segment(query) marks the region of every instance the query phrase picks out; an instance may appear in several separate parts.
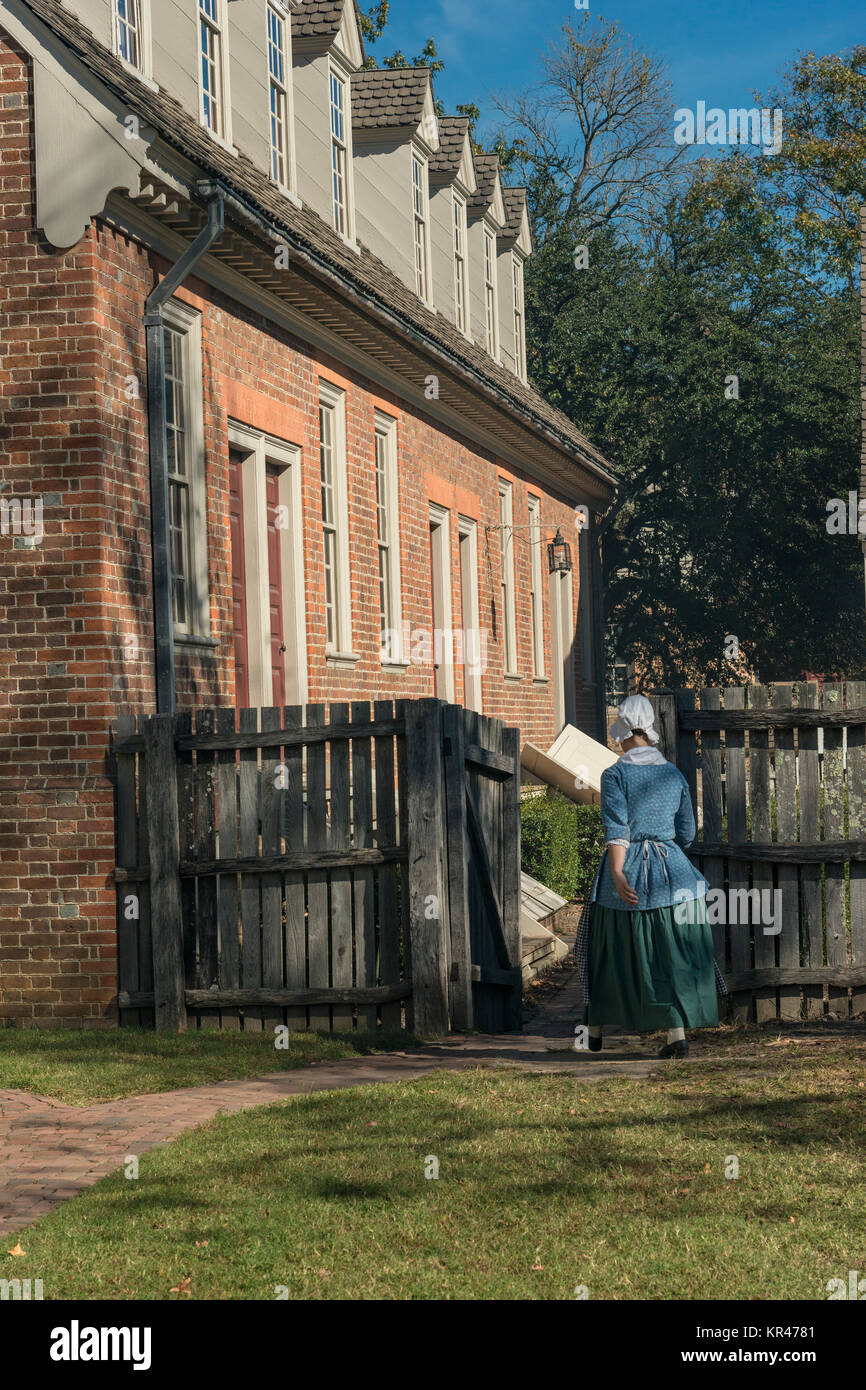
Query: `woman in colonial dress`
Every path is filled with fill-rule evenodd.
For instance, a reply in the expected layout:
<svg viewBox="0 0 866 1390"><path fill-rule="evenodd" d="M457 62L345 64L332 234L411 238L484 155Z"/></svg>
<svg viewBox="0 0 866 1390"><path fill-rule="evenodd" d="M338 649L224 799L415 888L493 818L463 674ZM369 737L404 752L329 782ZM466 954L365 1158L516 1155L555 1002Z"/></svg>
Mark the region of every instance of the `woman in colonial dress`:
<svg viewBox="0 0 866 1390"><path fill-rule="evenodd" d="M706 920L706 884L684 852L694 839L696 828L688 786L681 772L653 746L658 742L652 706L644 696L630 696L621 706L609 733L623 748L622 756L601 775L601 805L606 848L580 926L576 949L584 987L590 1051L601 1050L603 1024L617 1024L634 1033L667 1029L667 1039L658 1056L681 1057L689 1055L685 1030L717 1026L718 1018L717 992L727 993L714 959L711 930Z"/></svg>

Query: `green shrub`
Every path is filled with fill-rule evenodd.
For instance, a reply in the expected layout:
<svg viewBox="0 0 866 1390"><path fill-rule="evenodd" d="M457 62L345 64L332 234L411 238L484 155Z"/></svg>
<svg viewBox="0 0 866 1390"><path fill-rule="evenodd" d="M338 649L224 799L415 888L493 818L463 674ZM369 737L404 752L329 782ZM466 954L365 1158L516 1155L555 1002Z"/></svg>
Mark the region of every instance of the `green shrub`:
<svg viewBox="0 0 866 1390"><path fill-rule="evenodd" d="M544 794L527 798L521 804L522 844L522 867L524 871L563 897L585 899L589 894L604 848L604 840L600 809L596 806L579 806L560 792L552 790Z"/></svg>

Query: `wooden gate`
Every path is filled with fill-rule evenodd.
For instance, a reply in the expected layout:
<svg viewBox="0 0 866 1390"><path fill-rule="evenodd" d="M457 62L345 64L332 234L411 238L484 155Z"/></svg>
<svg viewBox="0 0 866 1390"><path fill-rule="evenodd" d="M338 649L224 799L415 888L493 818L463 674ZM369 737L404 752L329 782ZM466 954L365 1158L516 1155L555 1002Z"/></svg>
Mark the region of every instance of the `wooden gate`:
<svg viewBox="0 0 866 1390"><path fill-rule="evenodd" d="M520 1029L522 992L520 925L520 786L519 731L461 707L447 706L442 710L451 959L450 964L450 998L453 1027L493 1033Z"/></svg>
<svg viewBox="0 0 866 1390"><path fill-rule="evenodd" d="M826 1012L845 1017L866 1011L866 683L826 684L805 683L658 692L654 697L663 753L680 767L690 787L700 834L690 853L711 888L728 896L772 892L781 904L781 932L768 935L760 925L727 920L712 925L717 959L726 973L734 1017L742 1021L823 1017Z"/></svg>
<svg viewBox="0 0 866 1390"><path fill-rule="evenodd" d="M262 1031L284 1022L291 1029L413 1028L427 1036L470 1027L497 1029L519 1026L519 732L434 700L341 704L286 708L199 711L193 724L190 714L120 719L112 742L116 776L120 1021L174 1032L188 1025ZM445 727L455 729L451 755Z"/></svg>

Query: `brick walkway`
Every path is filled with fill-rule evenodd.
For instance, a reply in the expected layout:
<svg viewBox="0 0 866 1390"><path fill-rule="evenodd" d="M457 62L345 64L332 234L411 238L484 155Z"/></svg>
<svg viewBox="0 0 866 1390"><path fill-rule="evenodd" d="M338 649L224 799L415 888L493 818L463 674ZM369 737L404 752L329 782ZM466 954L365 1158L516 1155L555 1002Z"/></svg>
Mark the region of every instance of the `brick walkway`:
<svg viewBox="0 0 866 1390"><path fill-rule="evenodd" d="M494 1036L455 1036L423 1048L365 1058L352 1058L241 1081L232 1081L118 1100L82 1108L20 1091L0 1091L0 1236L5 1238L22 1229L63 1201L119 1167L130 1154L140 1155L215 1116L318 1091L420 1078L434 1071L479 1067L516 1067L535 1072L573 1072L585 1082L615 1075L643 1078L660 1064L632 1039L616 1038L613 1051L602 1060L571 1051L571 1038L579 1000L575 976L535 1015L531 1033Z"/></svg>

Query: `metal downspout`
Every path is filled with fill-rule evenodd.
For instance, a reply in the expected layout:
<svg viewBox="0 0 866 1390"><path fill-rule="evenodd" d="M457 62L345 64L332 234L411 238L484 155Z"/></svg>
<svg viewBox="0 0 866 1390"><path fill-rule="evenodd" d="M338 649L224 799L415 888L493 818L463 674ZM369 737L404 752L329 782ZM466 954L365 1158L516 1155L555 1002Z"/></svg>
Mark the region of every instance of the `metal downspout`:
<svg viewBox="0 0 866 1390"><path fill-rule="evenodd" d="M144 319L146 339L153 585L156 684L157 713L175 713L176 706L175 660L170 538L170 505L167 463L167 427L165 389L164 305L222 233L224 228L224 199L221 190L211 183L198 185L198 191L207 199L208 215L207 224L176 263L162 279L146 301Z"/></svg>

